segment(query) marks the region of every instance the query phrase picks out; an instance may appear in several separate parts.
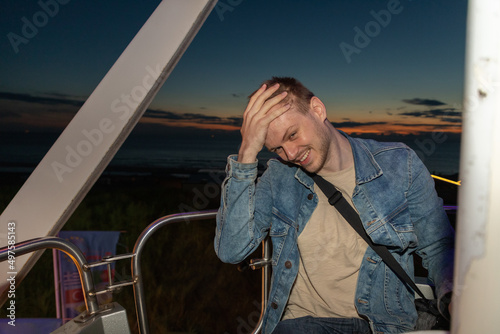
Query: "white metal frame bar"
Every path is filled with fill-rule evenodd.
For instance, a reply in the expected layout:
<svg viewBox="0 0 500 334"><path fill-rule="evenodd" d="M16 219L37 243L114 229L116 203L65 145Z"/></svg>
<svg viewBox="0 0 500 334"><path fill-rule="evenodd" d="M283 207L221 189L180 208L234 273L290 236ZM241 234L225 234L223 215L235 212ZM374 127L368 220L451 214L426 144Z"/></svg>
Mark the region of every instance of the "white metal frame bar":
<svg viewBox="0 0 500 334"><path fill-rule="evenodd" d="M0 247L8 244L8 228L13 226L14 235L17 242L43 236L56 234L71 215L113 157L151 102L157 92L171 72L217 2L216 0L166 0L161 3L128 46L66 128L0 217ZM38 252L28 256L16 257L15 269L10 268L7 262L0 264L0 291L2 291L1 304L6 300L8 284L8 273L16 272L16 283L22 280L42 253Z"/></svg>
<svg viewBox="0 0 500 334"><path fill-rule="evenodd" d="M498 309L496 297L500 296L500 269L498 258L500 251L500 112L500 0L470 0L468 12L465 79L463 125L460 170L462 185L459 191L459 204L457 226L457 237L455 263L452 324L451 333L498 333Z"/></svg>

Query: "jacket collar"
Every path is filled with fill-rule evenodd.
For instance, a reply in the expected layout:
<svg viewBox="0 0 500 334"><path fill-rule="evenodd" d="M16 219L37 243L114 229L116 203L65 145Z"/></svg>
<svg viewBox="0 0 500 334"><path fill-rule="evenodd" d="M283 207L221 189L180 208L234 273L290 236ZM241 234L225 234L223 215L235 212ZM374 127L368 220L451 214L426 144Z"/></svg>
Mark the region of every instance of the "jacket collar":
<svg viewBox="0 0 500 334"><path fill-rule="evenodd" d="M352 150L355 168L356 182L357 185L372 181L372 180L377 178L383 174L383 172L369 148L366 144L365 140L357 138L352 138L342 131L338 130L340 133L348 139ZM294 177L302 184L308 188L314 191L314 182L310 174L306 172L301 168L297 167Z"/></svg>
<svg viewBox="0 0 500 334"><path fill-rule="evenodd" d="M377 178L383 174L382 169L376 161L371 151L367 145L365 140L357 138L352 138L342 131L337 130L348 139L350 143L353 155L354 163L355 166L356 184L362 184L371 181L376 178Z"/></svg>
<svg viewBox="0 0 500 334"><path fill-rule="evenodd" d="M297 167L297 169L295 173L295 177L299 182L312 191L314 191L314 182L312 178L310 173L305 172L302 168Z"/></svg>

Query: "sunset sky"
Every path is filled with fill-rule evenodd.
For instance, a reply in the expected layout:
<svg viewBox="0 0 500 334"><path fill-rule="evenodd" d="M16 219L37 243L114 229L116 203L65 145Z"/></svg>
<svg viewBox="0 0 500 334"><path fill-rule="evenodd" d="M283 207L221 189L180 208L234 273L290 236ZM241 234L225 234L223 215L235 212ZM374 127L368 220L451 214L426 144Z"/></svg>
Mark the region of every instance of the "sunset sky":
<svg viewBox="0 0 500 334"><path fill-rule="evenodd" d="M327 106L329 118L336 126L350 133L397 133L402 134L438 131L460 132L464 69L466 0L419 1L413 0L294 1L276 0L221 0L217 5L142 119L138 128L165 131L173 127L238 130L248 94L256 89L262 81L272 76L295 76L314 92ZM160 1L141 1L26 0L4 2L0 17L0 132L60 132L78 110L156 7Z"/></svg>

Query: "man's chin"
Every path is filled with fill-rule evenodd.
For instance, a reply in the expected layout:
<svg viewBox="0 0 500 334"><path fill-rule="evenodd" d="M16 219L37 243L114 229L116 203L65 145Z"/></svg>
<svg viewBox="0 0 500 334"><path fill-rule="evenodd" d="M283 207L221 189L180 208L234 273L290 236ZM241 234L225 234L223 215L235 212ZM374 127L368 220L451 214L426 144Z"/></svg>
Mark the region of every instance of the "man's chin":
<svg viewBox="0 0 500 334"><path fill-rule="evenodd" d="M319 172L321 170L322 166L319 167L311 165L307 165L303 166L299 164L301 168L309 173L315 174Z"/></svg>
<svg viewBox="0 0 500 334"><path fill-rule="evenodd" d="M324 162L321 162L318 167L318 165L314 164L313 160L309 163L304 165L299 162L293 161L295 162L289 161L288 162L301 168L306 172L315 174L319 172L320 172L324 165Z"/></svg>
<svg viewBox="0 0 500 334"><path fill-rule="evenodd" d="M301 166L304 170L310 173L316 174L320 172L323 168L325 164L325 161L321 161L319 164L315 164L313 163L303 166Z"/></svg>

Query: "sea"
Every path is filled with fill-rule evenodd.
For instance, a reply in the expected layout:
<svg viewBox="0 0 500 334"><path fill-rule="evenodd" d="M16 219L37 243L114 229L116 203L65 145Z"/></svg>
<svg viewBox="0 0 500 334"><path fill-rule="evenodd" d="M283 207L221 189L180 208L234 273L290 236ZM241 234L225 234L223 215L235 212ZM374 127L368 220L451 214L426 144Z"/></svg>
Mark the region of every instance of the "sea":
<svg viewBox="0 0 500 334"><path fill-rule="evenodd" d="M224 170L228 155L238 153L241 138L238 132L229 133L219 132L215 133L207 132L190 136L164 136L156 134L133 134L126 140L108 166L114 170L125 169L131 174L135 168L143 171L149 169L209 169ZM58 134L35 133L0 133L0 173L11 172L31 173L57 139ZM375 136L377 140L386 141L402 141L416 151L431 173L441 175L456 175L459 170L460 144L460 135L451 134L438 136L429 134L418 136ZM260 166L265 169L265 162L275 155L264 149L258 156Z"/></svg>

